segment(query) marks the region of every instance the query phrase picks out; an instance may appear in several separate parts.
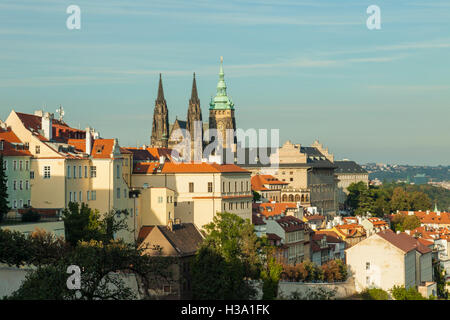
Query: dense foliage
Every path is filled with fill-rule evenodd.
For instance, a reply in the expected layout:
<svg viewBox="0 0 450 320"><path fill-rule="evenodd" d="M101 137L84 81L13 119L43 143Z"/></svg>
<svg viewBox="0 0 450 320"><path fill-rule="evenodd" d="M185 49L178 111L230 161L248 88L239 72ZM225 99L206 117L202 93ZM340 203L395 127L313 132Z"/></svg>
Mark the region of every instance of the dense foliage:
<svg viewBox="0 0 450 320"><path fill-rule="evenodd" d="M389 290L395 300L428 300L420 294L414 287L409 287L411 288L407 289L403 286L394 286L393 288Z"/></svg>
<svg viewBox="0 0 450 320"><path fill-rule="evenodd" d="M10 209L9 206L7 190L7 179L4 167L3 168L3 163L4 159L2 154L0 154L0 222L2 221L4 216L8 213Z"/></svg>
<svg viewBox="0 0 450 320"><path fill-rule="evenodd" d="M304 262L293 265L283 265L282 279L286 281L303 282L327 282L346 281L348 273L346 266L342 260L337 259L335 260L331 260L321 266L319 266L312 262L308 260Z"/></svg>
<svg viewBox="0 0 450 320"><path fill-rule="evenodd" d="M169 267L175 262L175 258L143 254L148 247L141 247L118 240L107 239L122 225L121 220L116 221L116 213L112 212L101 219L97 216L90 216L89 225L96 228L87 228L82 232L75 230L76 226L80 226L82 231L85 224L71 224L77 217L70 217L68 227L72 235L81 235L83 240L76 240L74 236L71 243L67 242L53 234L38 230L27 236L19 232L0 229L0 262L19 267L30 265L38 267L29 273L21 286L9 299L83 299L87 300L96 299L131 299L136 298L130 288L126 286L122 276L128 273L133 273L139 278L145 298L151 298L149 289L160 288L165 284L171 284L172 274ZM69 276L66 269L73 264L81 268L81 290L68 290L66 282ZM107 240L96 240L100 237Z"/></svg>
<svg viewBox="0 0 450 320"><path fill-rule="evenodd" d="M414 215L408 215L402 214L398 213L400 214L395 214L392 219L391 224L392 229L394 232L399 231L403 232L406 230L413 230L421 226L420 218Z"/></svg>
<svg viewBox="0 0 450 320"><path fill-rule="evenodd" d="M196 255L192 265L192 290L194 299L211 299L215 300L226 299L251 299L256 294L255 289L251 285L248 280L253 279L259 279L261 267L263 262L261 256L262 248L263 244L254 232L254 227L249 221L241 218L234 214L224 212L216 215L211 223L205 226L206 236L202 245Z"/></svg>
<svg viewBox="0 0 450 320"><path fill-rule="evenodd" d="M425 193L418 191L406 191L403 187L394 185L384 185L379 187L367 186L362 182L361 182L351 184L348 188L349 193L346 200L346 206L356 215L364 215L368 212L376 216L381 217L392 212L413 210L427 210L431 209L432 205L430 198Z"/></svg>
<svg viewBox="0 0 450 320"><path fill-rule="evenodd" d="M363 300L389 300L389 293L379 288L372 288L364 290L361 294L361 296Z"/></svg>
<svg viewBox="0 0 450 320"><path fill-rule="evenodd" d="M67 209L63 210L63 217L67 242L74 246L80 241L85 241L94 240L106 242L114 238L114 234L120 230L127 228L126 220L128 213L126 212L112 211L101 216L98 210L93 210L84 203L80 205L74 202L70 202Z"/></svg>
<svg viewBox="0 0 450 320"><path fill-rule="evenodd" d="M436 282L437 286L437 296L442 299L448 299L449 297L449 293L447 289L446 288L446 284L445 277L446 271L445 269L441 267L440 263L436 263L433 268L433 275L434 279L432 279Z"/></svg>
<svg viewBox="0 0 450 320"><path fill-rule="evenodd" d="M22 222L37 222L41 219L41 215L37 212L31 209L29 209L24 213L22 214L21 219Z"/></svg>

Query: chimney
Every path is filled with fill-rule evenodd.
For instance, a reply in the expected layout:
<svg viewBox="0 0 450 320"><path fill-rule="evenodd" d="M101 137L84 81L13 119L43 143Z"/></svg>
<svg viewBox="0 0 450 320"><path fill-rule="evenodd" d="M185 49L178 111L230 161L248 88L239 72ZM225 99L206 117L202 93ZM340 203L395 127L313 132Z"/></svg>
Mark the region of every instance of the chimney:
<svg viewBox="0 0 450 320"><path fill-rule="evenodd" d="M44 113L43 110L35 110L34 113L35 117L36 116L42 117Z"/></svg>
<svg viewBox="0 0 450 320"><path fill-rule="evenodd" d="M165 160L165 157L164 156L160 156L159 159L160 164L164 164Z"/></svg>
<svg viewBox="0 0 450 320"><path fill-rule="evenodd" d="M52 140L52 126L53 114L51 113L45 112L41 118L41 128L43 132L44 137L49 140Z"/></svg>
<svg viewBox="0 0 450 320"><path fill-rule="evenodd" d="M168 221L167 227L169 231L173 231L173 221L174 220L170 219Z"/></svg>
<svg viewBox="0 0 450 320"><path fill-rule="evenodd" d="M92 147L92 143L91 128L89 127L86 128L86 133L85 146L86 152L87 154L91 154Z"/></svg>

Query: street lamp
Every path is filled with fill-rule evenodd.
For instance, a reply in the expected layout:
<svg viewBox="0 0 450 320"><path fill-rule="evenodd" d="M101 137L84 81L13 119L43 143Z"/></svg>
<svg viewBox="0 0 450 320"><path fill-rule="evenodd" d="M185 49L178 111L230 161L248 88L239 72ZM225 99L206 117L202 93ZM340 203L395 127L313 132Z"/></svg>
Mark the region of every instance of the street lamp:
<svg viewBox="0 0 450 320"><path fill-rule="evenodd" d="M141 193L140 190L130 190L129 193L129 198L133 198L134 206L133 210L134 228L134 237L135 243L137 239L136 238L136 198L138 198L140 193Z"/></svg>

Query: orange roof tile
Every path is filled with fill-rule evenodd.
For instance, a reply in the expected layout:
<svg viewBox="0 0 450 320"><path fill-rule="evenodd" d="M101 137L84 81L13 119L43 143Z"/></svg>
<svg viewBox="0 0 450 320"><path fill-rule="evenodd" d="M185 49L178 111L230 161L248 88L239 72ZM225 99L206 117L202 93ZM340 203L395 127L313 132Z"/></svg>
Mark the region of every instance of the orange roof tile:
<svg viewBox="0 0 450 320"><path fill-rule="evenodd" d="M262 214L267 217L270 216L275 216L287 213L288 209L297 209L297 207L296 203L263 203L259 204L255 204L255 206L252 206L255 211Z"/></svg>
<svg viewBox="0 0 450 320"><path fill-rule="evenodd" d="M4 141L3 142L2 150L0 150L0 154L4 155L5 156L32 156L32 155L29 150L23 148L21 140L15 135L13 131L9 129L5 130L0 129L0 141Z"/></svg>
<svg viewBox="0 0 450 320"><path fill-rule="evenodd" d="M283 182L279 180L275 177L271 175L256 175L251 178L251 180L252 190L259 191L263 191L272 190L270 189L265 187L264 185L279 185L281 189L282 184L283 185L287 185L288 183L287 182Z"/></svg>

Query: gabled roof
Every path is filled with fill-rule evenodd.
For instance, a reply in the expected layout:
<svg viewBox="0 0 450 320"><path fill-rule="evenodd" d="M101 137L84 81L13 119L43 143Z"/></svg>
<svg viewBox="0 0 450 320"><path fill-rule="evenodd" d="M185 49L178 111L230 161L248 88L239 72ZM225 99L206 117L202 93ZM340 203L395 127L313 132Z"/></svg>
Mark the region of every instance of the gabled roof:
<svg viewBox="0 0 450 320"><path fill-rule="evenodd" d="M396 234L391 229L386 229L375 234L379 236L406 253L412 250L416 250L422 254L431 252L431 250L416 239L412 237L405 233Z"/></svg>
<svg viewBox="0 0 450 320"><path fill-rule="evenodd" d="M334 164L338 167L335 169L335 173L369 173L354 161L342 160L344 161L334 161Z"/></svg>
<svg viewBox="0 0 450 320"><path fill-rule="evenodd" d="M29 150L25 149L22 142L14 133L11 129L4 130L0 128L0 141L3 141L3 150L0 150L0 154L7 156L32 156Z"/></svg>
<svg viewBox="0 0 450 320"><path fill-rule="evenodd" d="M111 154L113 153L115 140L113 139L96 139L94 141L91 154L93 158L111 158Z"/></svg>
<svg viewBox="0 0 450 320"><path fill-rule="evenodd" d="M327 242L330 243L340 243L345 242L333 231L327 231L317 230L319 231L315 231L315 233L313 237L318 237L313 239L320 240L323 235L326 235L327 237Z"/></svg>
<svg viewBox="0 0 450 320"><path fill-rule="evenodd" d="M199 231L193 223L183 223L178 225L173 225L173 231L169 230L168 226L164 226L158 225L157 227L174 248L180 255L192 255L196 253L200 246L203 240L203 237Z"/></svg>
<svg viewBox="0 0 450 320"><path fill-rule="evenodd" d="M301 230L305 230L305 223L299 219L295 217L291 216L284 216L275 220L284 230L286 232L292 232Z"/></svg>
<svg viewBox="0 0 450 320"><path fill-rule="evenodd" d="M251 179L252 190L259 191L268 191L273 190L263 186L266 185L274 185L279 186L280 190L283 185L288 185L288 183L287 182L283 182L279 180L275 177L271 175L253 175Z"/></svg>

